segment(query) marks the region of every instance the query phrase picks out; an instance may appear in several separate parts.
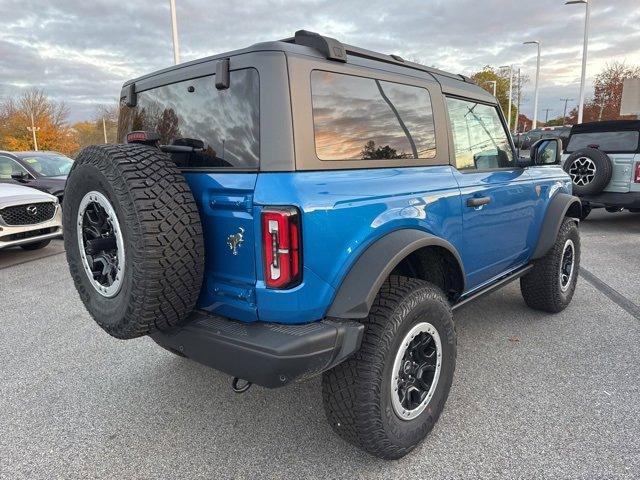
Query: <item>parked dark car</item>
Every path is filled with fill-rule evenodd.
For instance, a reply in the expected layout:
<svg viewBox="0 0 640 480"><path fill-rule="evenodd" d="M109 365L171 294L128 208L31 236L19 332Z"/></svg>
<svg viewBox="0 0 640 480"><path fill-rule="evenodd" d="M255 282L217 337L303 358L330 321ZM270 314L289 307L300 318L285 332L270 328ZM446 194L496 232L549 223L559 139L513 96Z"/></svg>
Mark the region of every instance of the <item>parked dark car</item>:
<svg viewBox="0 0 640 480"><path fill-rule="evenodd" d="M572 126L559 126L557 127L543 127L534 129L518 136L517 140L515 140L516 145L520 148L527 150L537 141L544 138L559 138L562 143L563 149L566 148L571 127Z"/></svg>
<svg viewBox="0 0 640 480"><path fill-rule="evenodd" d="M62 202L67 176L73 164L73 160L57 152L49 151L35 151L13 152L0 151L0 183L7 183L28 186L46 192L55 196Z"/></svg>

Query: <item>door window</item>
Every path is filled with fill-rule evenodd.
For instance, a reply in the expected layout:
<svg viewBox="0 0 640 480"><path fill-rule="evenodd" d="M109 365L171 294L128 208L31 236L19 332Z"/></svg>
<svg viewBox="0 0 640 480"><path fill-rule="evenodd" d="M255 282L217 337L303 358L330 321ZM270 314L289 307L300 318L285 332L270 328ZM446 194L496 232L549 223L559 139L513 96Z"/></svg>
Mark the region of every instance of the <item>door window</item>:
<svg viewBox="0 0 640 480"><path fill-rule="evenodd" d="M505 128L495 107L475 102L453 98L446 98L453 138L456 168L460 170L481 170L503 168L511 168L515 165L513 152Z"/></svg>

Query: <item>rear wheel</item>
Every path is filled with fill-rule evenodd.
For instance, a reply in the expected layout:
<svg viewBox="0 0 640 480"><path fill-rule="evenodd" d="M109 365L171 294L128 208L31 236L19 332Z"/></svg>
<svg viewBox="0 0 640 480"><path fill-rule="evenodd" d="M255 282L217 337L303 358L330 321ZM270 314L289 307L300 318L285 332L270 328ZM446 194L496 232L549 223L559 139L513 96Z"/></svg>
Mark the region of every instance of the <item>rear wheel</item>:
<svg viewBox="0 0 640 480"><path fill-rule="evenodd" d="M88 311L102 328L114 337L126 339L145 335L157 330L166 330L184 322L193 309L201 288L204 265L202 230L197 208L190 190L178 169L165 154L154 148L138 145L105 145L87 147L76 159L67 181L63 207L65 248L70 271L79 294Z"/></svg>
<svg viewBox="0 0 640 480"><path fill-rule="evenodd" d="M421 280L392 276L381 288L366 322L361 348L353 357L324 374L322 386L325 409L330 424L341 437L377 457L388 459L400 458L415 448L434 426L443 409L450 389L455 368L456 350L456 339L450 306L445 296L439 288Z"/></svg>

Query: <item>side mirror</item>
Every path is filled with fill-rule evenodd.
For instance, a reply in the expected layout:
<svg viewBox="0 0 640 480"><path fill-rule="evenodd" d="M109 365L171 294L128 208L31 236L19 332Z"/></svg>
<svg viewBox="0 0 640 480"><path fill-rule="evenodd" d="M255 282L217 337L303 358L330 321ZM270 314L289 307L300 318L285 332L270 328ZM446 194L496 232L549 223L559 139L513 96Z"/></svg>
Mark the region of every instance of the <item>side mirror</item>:
<svg viewBox="0 0 640 480"><path fill-rule="evenodd" d="M560 138L546 138L537 141L531 146L530 153L531 165L559 165L561 160L562 144Z"/></svg>
<svg viewBox="0 0 640 480"><path fill-rule="evenodd" d="M11 178L18 181L24 181L28 180L29 176L26 172L22 171L20 171L11 174Z"/></svg>

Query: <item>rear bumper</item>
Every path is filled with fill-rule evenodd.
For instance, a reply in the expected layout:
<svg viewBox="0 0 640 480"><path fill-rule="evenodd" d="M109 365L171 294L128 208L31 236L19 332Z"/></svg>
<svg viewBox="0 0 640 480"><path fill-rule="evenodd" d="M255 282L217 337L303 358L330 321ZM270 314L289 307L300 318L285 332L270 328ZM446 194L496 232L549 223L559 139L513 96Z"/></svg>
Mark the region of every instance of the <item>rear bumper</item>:
<svg viewBox="0 0 640 480"><path fill-rule="evenodd" d="M640 208L640 192L615 193L613 192L603 192L597 195L587 196L580 197L583 202L587 202L596 206L606 206L626 208Z"/></svg>
<svg viewBox="0 0 640 480"><path fill-rule="evenodd" d="M358 322L330 319L299 325L288 325L262 322L244 323L196 310L186 326L167 332L158 332L151 335L152 339L161 345L180 352L192 360L256 384L271 388L279 387L320 374L341 362L359 349L365 325Z"/></svg>

